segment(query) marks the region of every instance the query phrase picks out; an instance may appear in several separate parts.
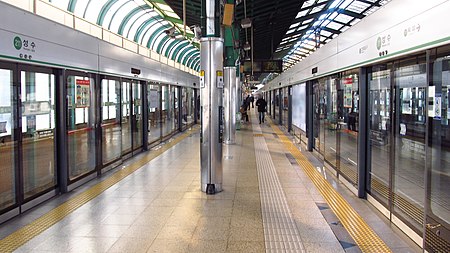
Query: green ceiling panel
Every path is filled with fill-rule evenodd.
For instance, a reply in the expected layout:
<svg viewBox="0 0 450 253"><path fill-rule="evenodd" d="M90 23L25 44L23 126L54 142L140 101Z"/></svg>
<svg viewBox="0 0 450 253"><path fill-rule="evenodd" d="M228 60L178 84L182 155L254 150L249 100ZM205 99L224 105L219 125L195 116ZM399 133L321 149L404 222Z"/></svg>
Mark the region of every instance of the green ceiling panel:
<svg viewBox="0 0 450 253"><path fill-rule="evenodd" d="M111 8L118 0L110 0L105 4L104 4L100 12L97 20L97 24L101 26L103 25L104 19L106 15Z"/></svg>
<svg viewBox="0 0 450 253"><path fill-rule="evenodd" d="M190 61L193 56L194 58L196 53L200 54L199 53L198 51L193 51L189 53L188 53L184 59L183 60L182 64L188 66L189 59Z"/></svg>
<svg viewBox="0 0 450 253"><path fill-rule="evenodd" d="M151 49L153 48L152 44L153 44L157 37L159 37L163 32L164 34L164 30L168 29L170 27L164 26L162 26L155 30L155 31L150 37L147 43L147 47Z"/></svg>
<svg viewBox="0 0 450 253"><path fill-rule="evenodd" d="M187 40L170 40L170 37L163 32L170 28L174 24L184 24L181 19L172 17L163 13L163 17L159 16L149 16L147 20L143 19L143 15L150 12L154 8L159 8L155 3L167 4L162 0L158 0L150 1L135 7L129 10L127 4L135 0L128 0L124 1L116 0L101 1L100 6L96 4L95 8L101 7L96 20L97 25L101 26L105 26L111 29L112 21L115 20L114 25L118 24L117 21L120 22L117 33L125 37L129 36L130 31L135 31L130 28L139 25L134 36L134 41L146 46L150 49L156 48L155 52L191 68L198 68L200 63L200 53L198 48L193 45ZM93 3L99 0L89 0L85 1L69 0L67 6L67 10L73 13L78 5L85 4L86 6L83 17L86 18L89 8L94 8ZM110 24L105 24L105 17L111 16ZM123 16L125 8L127 12L122 20L116 20L118 16ZM188 38L193 36L190 34L185 34ZM163 24L164 19L170 23ZM126 31L126 27L130 27L129 32ZM146 37L149 37L145 44L144 41ZM134 19L133 24L129 23Z"/></svg>
<svg viewBox="0 0 450 253"><path fill-rule="evenodd" d="M169 58L169 55L171 51L175 46L177 44L181 42L181 40L172 40L167 47L165 51L166 52L163 52L165 57Z"/></svg>
<svg viewBox="0 0 450 253"><path fill-rule="evenodd" d="M184 55L190 50L195 49L191 46L189 46L187 47L180 52L177 57L177 60L176 61L180 63L181 63L182 56Z"/></svg>
<svg viewBox="0 0 450 253"><path fill-rule="evenodd" d="M124 6L129 2L131 1L132 0L125 2L116 10L112 16L110 24L108 26L109 31L111 28L112 20L114 20L117 13L120 12L120 11L122 8Z"/></svg>
<svg viewBox="0 0 450 253"><path fill-rule="evenodd" d="M174 52L172 54L171 60L175 60L176 56L182 48L184 48L186 44L190 44L189 43L186 39L185 41L181 41L183 42L181 43L175 47Z"/></svg>
<svg viewBox="0 0 450 253"><path fill-rule="evenodd" d="M194 66L197 59L198 59L198 55L192 55L188 61L187 62L186 66L187 66L193 69L193 65Z"/></svg>
<svg viewBox="0 0 450 253"><path fill-rule="evenodd" d="M183 21L179 19L168 16L165 16L164 19L170 22L179 24L183 24Z"/></svg>
<svg viewBox="0 0 450 253"><path fill-rule="evenodd" d="M126 25L134 15L137 15L140 11L145 10L151 9L151 7L147 5L143 5L137 7L128 13L122 21L119 27L118 33L121 35L123 35L123 30L124 30Z"/></svg>
<svg viewBox="0 0 450 253"><path fill-rule="evenodd" d="M159 43L157 47L156 51L158 54L162 54L162 52L161 52L164 46L164 44L168 42L170 38L171 37L165 36Z"/></svg>
<svg viewBox="0 0 450 253"><path fill-rule="evenodd" d="M150 30L153 25L157 24L160 18L159 17L157 18L150 19L140 25L140 27L138 28L134 38L134 41L139 43L138 41L142 34L145 29L147 31L143 34L142 39L144 38L146 33ZM143 44L143 41L141 41L140 44Z"/></svg>
<svg viewBox="0 0 450 253"><path fill-rule="evenodd" d="M77 2L77 0L70 0L68 4L68 8L67 9L68 11L73 13L75 9Z"/></svg>

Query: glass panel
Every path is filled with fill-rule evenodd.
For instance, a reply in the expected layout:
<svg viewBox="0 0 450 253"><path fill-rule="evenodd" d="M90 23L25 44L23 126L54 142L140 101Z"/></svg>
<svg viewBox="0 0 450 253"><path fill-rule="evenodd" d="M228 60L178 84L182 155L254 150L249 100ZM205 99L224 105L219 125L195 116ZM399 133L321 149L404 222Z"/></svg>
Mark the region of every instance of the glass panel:
<svg viewBox="0 0 450 253"><path fill-rule="evenodd" d="M13 72L5 69L0 69L0 155L2 161L0 164L0 210L12 205L16 203L15 192L15 173L14 166L16 141L12 131L15 124L12 120L15 120L13 116L13 106L16 106L16 100L13 96Z"/></svg>
<svg viewBox="0 0 450 253"><path fill-rule="evenodd" d="M315 142L314 146L317 151L322 154L325 154L325 132L327 121L326 123L327 117L327 98L326 89L327 85L326 82L326 78L318 79L318 82L313 85L314 95L314 130Z"/></svg>
<svg viewBox="0 0 450 253"><path fill-rule="evenodd" d="M325 160L330 164L335 167L337 166L336 158L337 158L336 136L336 132L340 125L338 121L337 104L337 81L334 77L330 77L323 80L323 84L324 86L322 91L323 107L322 106L324 119L320 121L324 123L323 124L321 129L323 134L323 138L321 142L324 153L323 152Z"/></svg>
<svg viewBox="0 0 450 253"><path fill-rule="evenodd" d="M159 85L149 84L148 87L148 92L149 123L148 142L151 143L156 141L160 139L161 135L161 117L160 100L160 96Z"/></svg>
<svg viewBox="0 0 450 253"><path fill-rule="evenodd" d="M134 128L133 131L133 150L142 147L143 142L142 111L142 93L141 84L137 81L133 81L132 85L133 109L133 122L132 124Z"/></svg>
<svg viewBox="0 0 450 253"><path fill-rule="evenodd" d="M427 249L431 252L443 252L449 248L450 242L450 129L449 125L450 111L450 46L438 49L438 57L432 64L432 86L429 87L429 104L428 112L431 131L429 142L429 154L431 162L431 171L429 174L429 194L427 194L427 202L430 211L427 215L427 223L431 233L427 233Z"/></svg>
<svg viewBox="0 0 450 253"><path fill-rule="evenodd" d="M171 120L169 112L170 112L171 108L170 109L169 92L169 88L167 85L163 85L162 88L162 134L163 136L167 136L171 131L171 124L170 120Z"/></svg>
<svg viewBox="0 0 450 253"><path fill-rule="evenodd" d="M120 119L120 112L121 108L120 103L120 93L121 89L120 82L116 80L111 80L103 79L102 82L102 99L102 125L101 123L102 130L102 156L103 164L106 164L117 159L121 158L121 154L122 146L121 148L122 139Z"/></svg>
<svg viewBox="0 0 450 253"><path fill-rule="evenodd" d="M131 86L130 82L128 82L124 81L123 83L122 81L122 106L121 124L122 132L122 154L126 154L130 152L131 152L132 146L132 141L131 136L132 138L131 126L132 122L130 116L131 118L131 109L131 105L130 90Z"/></svg>
<svg viewBox="0 0 450 253"><path fill-rule="evenodd" d="M94 90L94 79L82 76L68 76L67 81L68 109L67 118L69 169L69 178L73 179L94 170L95 168L95 117Z"/></svg>
<svg viewBox="0 0 450 253"><path fill-rule="evenodd" d="M338 115L339 147L339 169L343 175L347 177L349 181L356 185L357 183L357 173L358 151L358 142L357 138L358 122L359 109L358 70L344 73L340 83L340 87L338 95Z"/></svg>
<svg viewBox="0 0 450 253"><path fill-rule="evenodd" d="M391 94L391 65L380 65L372 68L372 72L368 74L369 92L369 139L371 168L370 169L370 193L387 206L389 197L390 176L391 128L392 123L390 106Z"/></svg>
<svg viewBox="0 0 450 253"><path fill-rule="evenodd" d="M186 116L183 120L186 122L187 126L193 124L194 120L194 110L195 106L194 93L194 89L190 88L186 88L186 94L185 99L186 99L184 103L186 106Z"/></svg>
<svg viewBox="0 0 450 253"><path fill-rule="evenodd" d="M423 223L424 197L425 141L425 111L426 85L427 87L425 56L403 60L395 70L396 105L395 112L398 112L395 119L394 135L395 139L395 161L393 175L393 199L394 211L407 220L420 231Z"/></svg>
<svg viewBox="0 0 450 253"><path fill-rule="evenodd" d="M172 131L176 131L178 128L179 113L178 96L178 87L174 86L171 87L172 96L171 96L173 100L172 101L174 110L173 111L173 117Z"/></svg>
<svg viewBox="0 0 450 253"><path fill-rule="evenodd" d="M24 198L30 197L40 192L56 185L55 160L55 148L54 128L52 128L55 124L50 121L55 119L49 115L55 114L55 108L54 101L51 96L54 96L55 79L54 75L42 73L26 72L22 70L21 75L22 126L23 161Z"/></svg>
<svg viewBox="0 0 450 253"><path fill-rule="evenodd" d="M289 106L288 93L288 87L284 87L286 88L283 88L283 110L282 114L283 120L282 118L282 123L287 129L288 127L288 110Z"/></svg>

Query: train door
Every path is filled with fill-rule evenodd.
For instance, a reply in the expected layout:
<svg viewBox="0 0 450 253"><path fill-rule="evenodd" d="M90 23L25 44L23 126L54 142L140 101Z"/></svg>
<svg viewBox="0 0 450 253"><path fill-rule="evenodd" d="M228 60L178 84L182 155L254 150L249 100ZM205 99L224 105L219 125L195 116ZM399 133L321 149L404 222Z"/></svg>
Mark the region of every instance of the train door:
<svg viewBox="0 0 450 253"><path fill-rule="evenodd" d="M84 72L66 71L65 79L67 95L67 117L66 121L67 129L67 136L68 172L69 182L85 176L96 171L97 165L97 123L97 116L98 112L96 104L95 94L95 83L96 79L94 74Z"/></svg>
<svg viewBox="0 0 450 253"><path fill-rule="evenodd" d="M56 154L55 97L56 77L53 70L49 68L37 67L23 65L0 63L0 147L2 163L0 165L0 213L4 213L19 207L21 213L41 201L54 195L57 186L56 171ZM39 197L39 201L31 201Z"/></svg>

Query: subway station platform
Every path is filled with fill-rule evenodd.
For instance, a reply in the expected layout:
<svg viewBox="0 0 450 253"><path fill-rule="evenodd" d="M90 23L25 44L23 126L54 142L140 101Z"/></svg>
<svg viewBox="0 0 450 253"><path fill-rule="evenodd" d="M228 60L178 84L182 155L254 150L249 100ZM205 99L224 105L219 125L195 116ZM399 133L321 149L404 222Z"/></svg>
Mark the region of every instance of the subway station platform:
<svg viewBox="0 0 450 253"><path fill-rule="evenodd" d="M200 191L200 175L199 128L195 127L177 136L168 142L129 160L119 168L67 194L55 198L0 226L0 252L421 252L421 249L384 218L366 201L356 197L340 183L334 179L312 155L292 143L291 138L270 122L258 124L256 112L252 108L250 122L244 123L236 135L236 144L223 146L223 191L214 195L207 195Z"/></svg>

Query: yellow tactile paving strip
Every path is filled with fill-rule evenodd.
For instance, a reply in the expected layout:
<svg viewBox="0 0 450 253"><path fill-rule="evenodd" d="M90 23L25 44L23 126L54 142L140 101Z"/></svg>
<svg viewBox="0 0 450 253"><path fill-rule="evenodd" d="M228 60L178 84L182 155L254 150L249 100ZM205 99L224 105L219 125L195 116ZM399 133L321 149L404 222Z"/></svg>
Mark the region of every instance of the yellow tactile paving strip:
<svg viewBox="0 0 450 253"><path fill-rule="evenodd" d="M296 160L306 173L315 185L348 232L355 241L363 253L370 252L378 253L387 252L392 252L388 247L368 225L362 218L348 203L323 177L293 143L284 134L277 126L271 124L273 130L279 137L289 152L294 156Z"/></svg>
<svg viewBox="0 0 450 253"><path fill-rule="evenodd" d="M74 211L86 203L99 195L107 189L120 181L143 166L169 149L199 129L195 127L190 130L180 135L170 142L162 146L162 148L150 152L144 157L138 161L118 171L106 179L50 211L34 221L11 234L0 241L0 253L12 252L50 227L61 220Z"/></svg>

